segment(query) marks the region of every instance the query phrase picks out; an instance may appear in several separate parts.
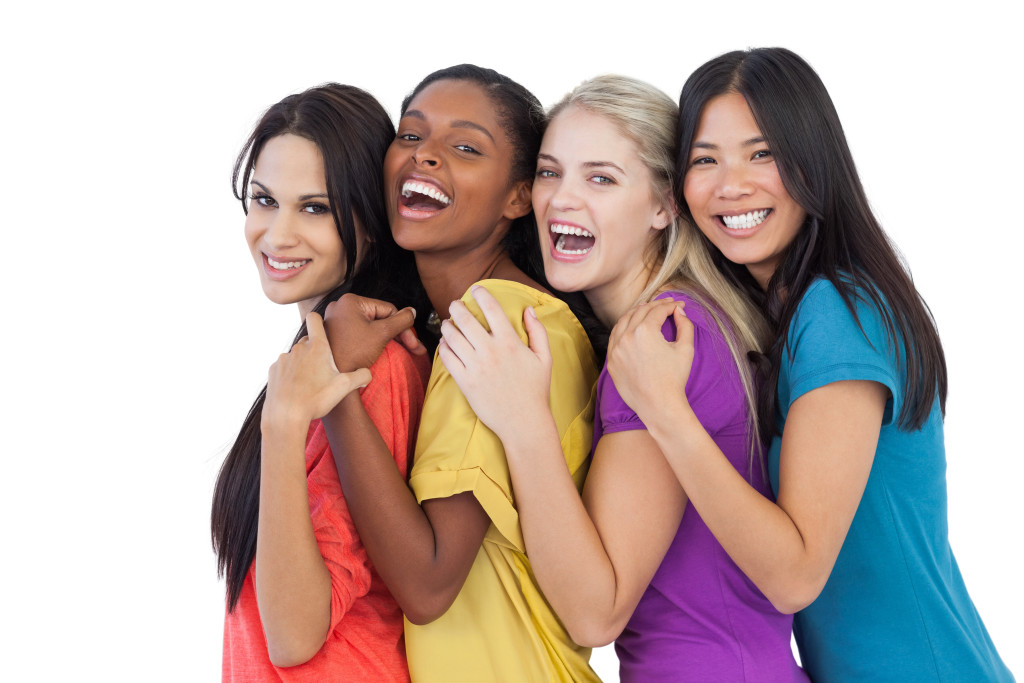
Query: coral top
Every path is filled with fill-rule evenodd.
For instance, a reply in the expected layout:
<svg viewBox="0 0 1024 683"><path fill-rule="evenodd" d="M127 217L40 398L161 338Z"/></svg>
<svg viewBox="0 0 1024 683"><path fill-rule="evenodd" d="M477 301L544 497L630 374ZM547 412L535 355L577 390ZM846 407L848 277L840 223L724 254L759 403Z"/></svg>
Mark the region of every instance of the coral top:
<svg viewBox="0 0 1024 683"><path fill-rule="evenodd" d="M332 579L330 633L318 653L305 664L286 668L276 667L270 662L254 589L253 571L251 567L234 611L226 614L222 670L223 681L409 681L403 635L403 617L396 603L370 563L349 514L323 426L318 419L311 423L305 449L310 508L315 537ZM373 379L361 393L361 400L404 476L422 405L425 378L412 357L399 345L391 341L371 368Z"/></svg>

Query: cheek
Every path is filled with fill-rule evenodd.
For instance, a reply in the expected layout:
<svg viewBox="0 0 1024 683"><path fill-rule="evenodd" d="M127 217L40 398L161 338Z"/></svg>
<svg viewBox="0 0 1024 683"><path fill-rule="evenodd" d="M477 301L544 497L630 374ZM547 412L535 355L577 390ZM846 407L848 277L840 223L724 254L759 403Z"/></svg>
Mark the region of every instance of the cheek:
<svg viewBox="0 0 1024 683"><path fill-rule="evenodd" d="M402 163L401 152L392 144L388 149L385 156L383 168L384 181L389 188L397 176Z"/></svg>
<svg viewBox="0 0 1024 683"><path fill-rule="evenodd" d="M683 199L690 208L692 213L697 213L697 207L701 202L700 182L694 178L692 174L687 174L684 180L683 187Z"/></svg>
<svg viewBox="0 0 1024 683"><path fill-rule="evenodd" d="M531 202L534 212L538 217L538 225L541 218L547 211L548 206L551 194L551 190L547 185L541 186L535 183L532 189Z"/></svg>
<svg viewBox="0 0 1024 683"><path fill-rule="evenodd" d="M245 221L243 231L245 240L250 249L254 250L259 239L263 231L259 227L258 221L251 210Z"/></svg>

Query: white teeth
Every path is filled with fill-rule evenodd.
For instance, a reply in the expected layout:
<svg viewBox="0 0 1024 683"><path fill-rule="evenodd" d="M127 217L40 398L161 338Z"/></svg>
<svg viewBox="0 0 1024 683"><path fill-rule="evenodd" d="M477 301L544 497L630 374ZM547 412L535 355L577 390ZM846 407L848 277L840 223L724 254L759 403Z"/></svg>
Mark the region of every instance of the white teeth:
<svg viewBox="0 0 1024 683"><path fill-rule="evenodd" d="M593 237L593 234L585 229L556 223L551 223L549 228L552 233L563 235L572 235L586 237Z"/></svg>
<svg viewBox="0 0 1024 683"><path fill-rule="evenodd" d="M591 249L578 249L574 250L565 248L564 245L566 240L565 233L560 233L561 236L558 238L555 244L555 251L561 254L572 255L580 255L588 253Z"/></svg>
<svg viewBox="0 0 1024 683"><path fill-rule="evenodd" d="M310 260L279 262L267 257L268 262L274 269L281 270L296 269L305 265Z"/></svg>
<svg viewBox="0 0 1024 683"><path fill-rule="evenodd" d="M422 183L412 181L408 181L403 184L401 192L404 197L408 197L415 193L424 195L432 198L445 205L450 204L450 198L432 186Z"/></svg>
<svg viewBox="0 0 1024 683"><path fill-rule="evenodd" d="M751 229L762 223L770 213L770 208L761 210L748 212L744 214L733 216L722 215L721 218L726 227L733 229Z"/></svg>

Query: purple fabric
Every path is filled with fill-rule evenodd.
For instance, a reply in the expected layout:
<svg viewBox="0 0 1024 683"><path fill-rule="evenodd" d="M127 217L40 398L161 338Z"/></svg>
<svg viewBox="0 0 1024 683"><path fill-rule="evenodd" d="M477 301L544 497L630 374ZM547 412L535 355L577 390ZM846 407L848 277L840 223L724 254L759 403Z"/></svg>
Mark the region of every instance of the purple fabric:
<svg viewBox="0 0 1024 683"><path fill-rule="evenodd" d="M726 554L691 504L687 504L678 532L653 579L616 644L622 681L808 681L793 659L790 643L792 616L779 613ZM699 304L683 293L669 292L658 296L685 302L685 312L695 329L695 357L685 392L696 416L735 468L762 494L771 497L760 465L749 466L747 411L740 377L727 346L712 316ZM605 367L598 381L594 447L603 434L645 428L636 414L623 401ZM670 317L662 328L666 340L675 340L675 327Z"/></svg>

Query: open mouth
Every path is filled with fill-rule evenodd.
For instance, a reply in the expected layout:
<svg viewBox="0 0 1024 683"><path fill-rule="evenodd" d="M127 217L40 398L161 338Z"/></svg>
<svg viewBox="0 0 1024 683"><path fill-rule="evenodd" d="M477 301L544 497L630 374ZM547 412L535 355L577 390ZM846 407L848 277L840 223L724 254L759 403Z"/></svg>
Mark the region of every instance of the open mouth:
<svg viewBox="0 0 1024 683"><path fill-rule="evenodd" d="M773 209L762 209L737 215L720 215L717 217L721 220L725 227L734 230L747 230L752 229L763 223L770 214Z"/></svg>
<svg viewBox="0 0 1024 683"><path fill-rule="evenodd" d="M436 187L425 183L410 180L403 183L399 200L399 206L407 209L415 216L433 215L447 208L451 203L451 198Z"/></svg>
<svg viewBox="0 0 1024 683"><path fill-rule="evenodd" d="M281 270L283 271L296 269L300 268L309 262L309 260L287 261L277 261L268 256L267 257L267 261L270 266L277 270Z"/></svg>
<svg viewBox="0 0 1024 683"><path fill-rule="evenodd" d="M552 241L553 248L556 253L567 256L579 256L586 255L594 246L596 241L594 235L585 229L575 226L559 223L551 223L548 228Z"/></svg>
<svg viewBox="0 0 1024 683"><path fill-rule="evenodd" d="M286 280L295 276L305 268L312 261L309 259L285 260L280 260L263 253L264 270L268 277L274 280Z"/></svg>

